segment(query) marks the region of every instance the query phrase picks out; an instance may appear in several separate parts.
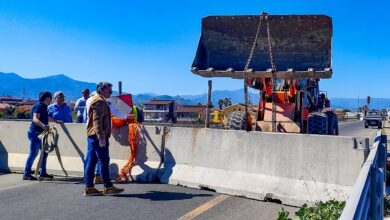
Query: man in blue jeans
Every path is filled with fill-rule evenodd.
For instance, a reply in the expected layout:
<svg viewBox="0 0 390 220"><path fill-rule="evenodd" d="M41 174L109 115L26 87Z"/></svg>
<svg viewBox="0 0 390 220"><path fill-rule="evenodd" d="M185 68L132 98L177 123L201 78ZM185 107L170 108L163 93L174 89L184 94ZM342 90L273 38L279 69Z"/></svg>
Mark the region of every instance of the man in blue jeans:
<svg viewBox="0 0 390 220"><path fill-rule="evenodd" d="M52 98L52 94L49 92L41 92L39 96L39 103L35 104L32 109L31 114L32 112L32 122L29 130L27 134L28 138L30 141L30 152L27 159L23 176L23 180L38 180L31 175L31 170L33 163L39 152L41 148L42 142L38 137L40 133L49 128L48 123L48 116L47 107L51 102ZM52 180L53 176L46 174L46 163L48 154L44 151L42 163L40 169L40 178L48 178Z"/></svg>
<svg viewBox="0 0 390 220"><path fill-rule="evenodd" d="M111 112L106 100L112 95L112 84L106 82L102 82L97 85L97 95L92 98L88 111L87 132L88 149L87 150L86 159L85 176L84 174L86 189L85 187L84 196L91 196L105 194L105 195L121 193L124 190L114 187L110 180L109 171L109 138L111 135ZM95 188L93 183L95 167L98 161L101 163L101 174L104 185L103 191L100 191Z"/></svg>

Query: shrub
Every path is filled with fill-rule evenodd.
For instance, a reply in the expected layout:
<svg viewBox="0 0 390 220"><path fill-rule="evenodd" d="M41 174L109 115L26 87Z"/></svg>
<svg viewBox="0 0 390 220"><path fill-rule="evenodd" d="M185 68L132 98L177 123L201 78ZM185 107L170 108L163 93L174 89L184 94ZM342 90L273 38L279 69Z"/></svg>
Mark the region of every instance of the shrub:
<svg viewBox="0 0 390 220"><path fill-rule="evenodd" d="M343 210L345 206L345 202L343 200L342 202L334 200L329 200L331 201L323 202L322 201L315 203L314 207L310 207L306 204L305 204L296 212L295 213L295 217L291 218L287 217L289 216L289 212L288 212L283 209L279 212L279 215L278 220L290 220L294 219L305 220L330 220L339 219Z"/></svg>

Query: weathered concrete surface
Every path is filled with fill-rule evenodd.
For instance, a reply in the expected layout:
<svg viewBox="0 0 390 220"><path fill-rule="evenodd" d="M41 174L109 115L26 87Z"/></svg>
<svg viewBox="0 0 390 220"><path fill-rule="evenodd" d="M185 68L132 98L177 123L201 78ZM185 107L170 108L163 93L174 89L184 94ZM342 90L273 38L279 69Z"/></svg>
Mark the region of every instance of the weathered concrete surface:
<svg viewBox="0 0 390 220"><path fill-rule="evenodd" d="M330 199L346 199L359 173L364 160L364 147L355 138L345 137L251 132L189 128L171 128L163 145L163 131L162 127L147 126L143 128L137 155L137 165L133 170L133 176L135 180L144 181L158 180L164 183L177 184L200 188L210 188L222 193L237 195L258 199L268 197L281 200L285 204L297 205L307 202ZM4 169L19 170L23 169L28 151L28 141L25 134L30 123L24 122L12 122L0 121L0 128L0 155L1 159L0 168ZM67 124L62 127L58 125L60 134L60 140L59 145L65 167L69 171L75 171L81 174L83 170L83 156L86 148L85 131L84 125L78 124ZM127 127L114 131L114 137L110 141L111 163L110 167L114 177L126 161L129 155L129 148L127 142ZM61 170L54 154L48 159L48 169Z"/></svg>
<svg viewBox="0 0 390 220"><path fill-rule="evenodd" d="M360 171L360 167L364 161L364 149L353 149L358 145L355 139L351 137L324 136L310 135L266 133L220 130L209 129L173 128L167 138L168 142L165 151L172 155L172 161L165 157L165 161L172 169L168 183L200 188L205 187L214 189L218 192L245 196L250 198L263 199L268 196L280 200L284 203L296 205L306 202L336 198L342 200L346 199Z"/></svg>
<svg viewBox="0 0 390 220"><path fill-rule="evenodd" d="M27 131L31 122L0 121L0 169L6 170L19 171L23 171L29 148L29 142L27 138ZM87 147L86 132L86 128L84 124L52 124L56 126L60 136L58 144L65 169L76 175L82 175L84 166L84 157ZM161 148L162 133L161 128L151 127L142 127L142 134L139 141L139 146L137 154L138 165L133 168L133 178L140 181L152 181L156 176L159 166L161 167ZM125 126L119 129L113 129L112 136L110 139L110 159L111 157L110 171L112 178L116 177L119 171L128 160L130 149L127 141L128 127ZM54 152L49 154L47 167L55 173L63 173ZM35 169L38 158L32 168Z"/></svg>

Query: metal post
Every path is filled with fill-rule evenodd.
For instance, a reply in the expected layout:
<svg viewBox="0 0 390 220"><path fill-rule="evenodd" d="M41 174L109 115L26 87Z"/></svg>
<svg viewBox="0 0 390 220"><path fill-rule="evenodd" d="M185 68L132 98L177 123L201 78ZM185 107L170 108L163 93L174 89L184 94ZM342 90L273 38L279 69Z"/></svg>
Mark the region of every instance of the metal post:
<svg viewBox="0 0 390 220"><path fill-rule="evenodd" d="M119 95L123 94L122 93L122 81L119 81L118 83Z"/></svg>
<svg viewBox="0 0 390 220"><path fill-rule="evenodd" d="M360 102L360 97L358 95L358 105L357 112L359 112Z"/></svg>
<svg viewBox="0 0 390 220"><path fill-rule="evenodd" d="M387 175L386 176L387 172L387 134L384 134L382 129L381 141L382 151L383 156L382 159L382 169L384 174L383 177L383 193L384 197L386 195L386 191Z"/></svg>
<svg viewBox="0 0 390 220"><path fill-rule="evenodd" d="M212 81L210 80L208 80L208 92L206 108L206 113L205 128L209 128L210 126L210 116L211 100L212 83Z"/></svg>
<svg viewBox="0 0 390 220"><path fill-rule="evenodd" d="M384 177L383 179L384 174L382 170L373 166L371 166L369 176L370 174L371 182L371 191L368 196L368 199L370 199L370 219L382 219L383 215L383 204L384 206L383 197L383 185Z"/></svg>

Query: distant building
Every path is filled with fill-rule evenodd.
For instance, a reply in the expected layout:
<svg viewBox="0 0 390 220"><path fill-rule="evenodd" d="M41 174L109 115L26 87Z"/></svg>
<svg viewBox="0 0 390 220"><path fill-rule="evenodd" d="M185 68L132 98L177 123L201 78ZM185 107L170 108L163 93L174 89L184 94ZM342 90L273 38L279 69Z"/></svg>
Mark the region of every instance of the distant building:
<svg viewBox="0 0 390 220"><path fill-rule="evenodd" d="M32 105L21 105L17 107L20 111L25 112L31 111L32 109Z"/></svg>
<svg viewBox="0 0 390 220"><path fill-rule="evenodd" d="M4 111L9 108L12 106L6 103L0 103L0 112Z"/></svg>
<svg viewBox="0 0 390 220"><path fill-rule="evenodd" d="M10 96L0 96L0 103L5 103L11 105L18 105L23 102L23 98L19 98Z"/></svg>
<svg viewBox="0 0 390 220"><path fill-rule="evenodd" d="M35 104L39 102L38 100L26 99L16 97L8 96L0 96L0 103L5 103L14 106L29 105L33 106Z"/></svg>
<svg viewBox="0 0 390 220"><path fill-rule="evenodd" d="M178 109L177 112L177 122L204 122L205 120L206 110L206 106L204 105L183 105L182 108Z"/></svg>
<svg viewBox="0 0 390 220"><path fill-rule="evenodd" d="M144 120L146 122L169 122L176 123L176 117L177 119L176 110L181 106L173 100L152 100L148 102L143 104L143 108Z"/></svg>
<svg viewBox="0 0 390 220"><path fill-rule="evenodd" d="M39 100L38 100L27 99L23 101L22 104L23 105L29 105L33 106L35 104L39 102Z"/></svg>

